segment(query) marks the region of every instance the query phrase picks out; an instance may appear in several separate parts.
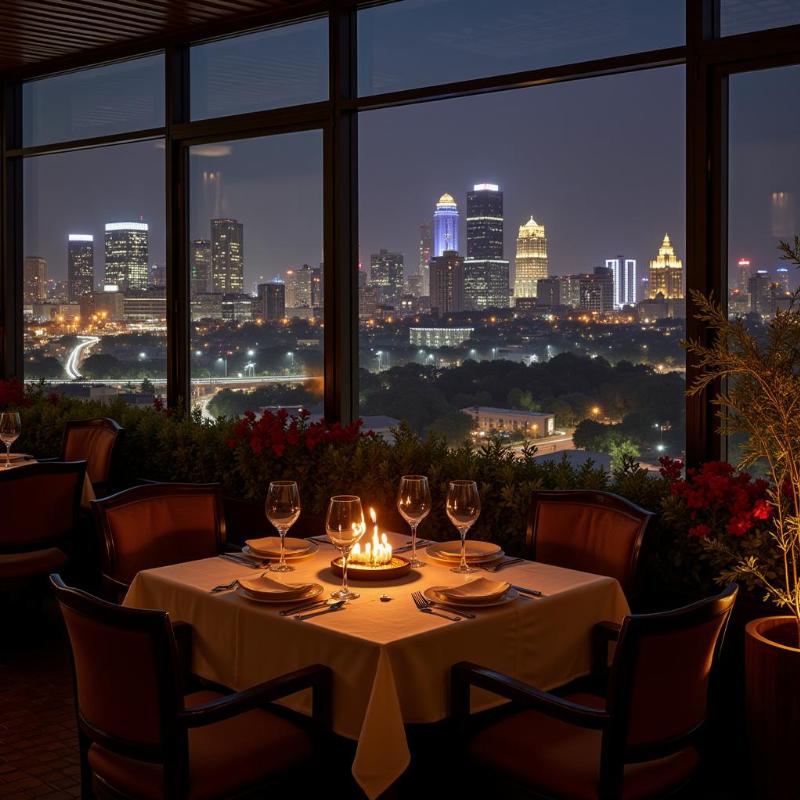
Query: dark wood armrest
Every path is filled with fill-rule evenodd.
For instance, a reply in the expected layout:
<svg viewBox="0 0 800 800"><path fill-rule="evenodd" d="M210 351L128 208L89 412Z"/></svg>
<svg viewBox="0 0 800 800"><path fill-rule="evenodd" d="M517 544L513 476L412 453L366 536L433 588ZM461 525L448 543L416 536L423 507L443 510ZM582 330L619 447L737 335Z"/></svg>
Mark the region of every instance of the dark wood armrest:
<svg viewBox="0 0 800 800"><path fill-rule="evenodd" d="M605 681L608 671L608 649L610 643L618 641L621 629L621 625L604 620L593 627L591 635L591 674L593 678Z"/></svg>
<svg viewBox="0 0 800 800"><path fill-rule="evenodd" d="M179 621L172 621L172 627L176 642L180 667L180 673L186 681L191 677L191 665L193 634L193 628L188 622L177 620Z"/></svg>
<svg viewBox="0 0 800 800"><path fill-rule="evenodd" d="M526 708L534 709L554 718L583 727L593 729L602 729L610 718L607 712L581 705L542 691L530 685L506 675L468 662L461 662L451 667L451 708L454 718L463 725L470 715L470 687L475 686L504 697Z"/></svg>
<svg viewBox="0 0 800 800"><path fill-rule="evenodd" d="M190 728L208 725L254 709L260 708L269 703L308 688L312 688L312 719L319 728L329 728L331 723L332 705L332 673L329 667L321 665L312 665L262 683L241 692L231 694L205 704L185 709L180 716L185 725Z"/></svg>

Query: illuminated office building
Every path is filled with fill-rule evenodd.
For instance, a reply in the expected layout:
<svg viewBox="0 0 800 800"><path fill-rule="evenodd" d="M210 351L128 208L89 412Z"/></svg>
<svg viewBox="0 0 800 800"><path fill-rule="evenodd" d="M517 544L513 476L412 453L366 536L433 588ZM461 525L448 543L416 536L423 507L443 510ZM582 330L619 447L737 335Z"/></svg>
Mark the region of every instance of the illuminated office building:
<svg viewBox="0 0 800 800"><path fill-rule="evenodd" d="M190 241L190 287L192 296L212 292L213 286L211 265L212 261L212 242L207 239L199 239Z"/></svg>
<svg viewBox="0 0 800 800"><path fill-rule="evenodd" d="M684 298L683 285L683 262L676 257L668 234L666 234L656 258L650 261L648 277L648 295L650 299L655 299L660 293L666 300Z"/></svg>
<svg viewBox="0 0 800 800"><path fill-rule="evenodd" d="M418 275L420 276L419 287L419 292L420 296L428 296L430 292L429 265L432 256L433 246L432 223L420 224L418 252Z"/></svg>
<svg viewBox="0 0 800 800"><path fill-rule="evenodd" d="M382 304L396 306L404 289L404 258L402 254L390 252L385 249L380 249L378 253L372 254L370 262L370 276L369 285L378 288L380 301Z"/></svg>
<svg viewBox="0 0 800 800"><path fill-rule="evenodd" d="M24 259L23 272L23 303L28 304L44 302L47 298L47 263L45 259L40 257L27 257Z"/></svg>
<svg viewBox="0 0 800 800"><path fill-rule="evenodd" d="M779 293L785 295L791 294L789 269L785 267L778 267L775 271L775 278Z"/></svg>
<svg viewBox="0 0 800 800"><path fill-rule="evenodd" d="M258 307L259 312L263 319L271 321L286 317L285 286L283 281L277 278L270 282L265 284L259 284L257 288L259 300Z"/></svg>
<svg viewBox="0 0 800 800"><path fill-rule="evenodd" d="M736 285L741 293L746 294L748 290L749 281L752 274L751 267L751 261L747 258L740 258L737 262L737 276Z"/></svg>
<svg viewBox="0 0 800 800"><path fill-rule="evenodd" d="M433 222L433 252L432 257L440 257L447 251L458 252L458 223L459 215L456 201L450 194L445 193L440 198L435 207Z"/></svg>
<svg viewBox="0 0 800 800"><path fill-rule="evenodd" d="M466 211L467 256L464 262L465 303L468 308L481 309L492 307L509 307L509 262L503 259L503 195L496 184L477 184L468 192Z"/></svg>
<svg viewBox="0 0 800 800"><path fill-rule="evenodd" d="M537 283L539 279L548 277L548 264L547 243L545 227L539 224L532 218L519 228L515 264L515 270L514 297L537 297Z"/></svg>
<svg viewBox="0 0 800 800"><path fill-rule="evenodd" d="M135 222L118 222L105 224L105 284L118 287L120 291L147 289L149 277L149 229L147 223Z"/></svg>
<svg viewBox="0 0 800 800"><path fill-rule="evenodd" d="M68 287L67 291L69 302L79 302L83 296L94 292L94 236L89 234L68 234Z"/></svg>
<svg viewBox="0 0 800 800"><path fill-rule="evenodd" d="M620 309L628 305L635 305L638 299L637 292L637 263L635 259L630 259L618 254L615 258L605 260L605 268L610 270L613 277L613 283L614 309Z"/></svg>
<svg viewBox="0 0 800 800"><path fill-rule="evenodd" d="M442 314L464 310L465 305L465 287L464 260L456 251L446 251L440 256L432 257L430 264L430 303L432 312Z"/></svg>
<svg viewBox="0 0 800 800"><path fill-rule="evenodd" d="M215 292L238 294L243 292L244 282L244 266L243 225L235 219L211 219L211 260L213 288Z"/></svg>

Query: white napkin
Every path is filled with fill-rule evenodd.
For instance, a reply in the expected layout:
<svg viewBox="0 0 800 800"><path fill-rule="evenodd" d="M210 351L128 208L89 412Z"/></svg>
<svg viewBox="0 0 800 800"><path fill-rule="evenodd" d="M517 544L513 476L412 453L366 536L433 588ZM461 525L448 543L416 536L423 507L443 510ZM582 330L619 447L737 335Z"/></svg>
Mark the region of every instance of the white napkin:
<svg viewBox="0 0 800 800"><path fill-rule="evenodd" d="M255 554L276 557L280 555L280 538L276 536L246 540L246 543ZM307 540L290 537L286 537L285 542L285 552L287 556L300 555L306 552L311 548L311 544Z"/></svg>
<svg viewBox="0 0 800 800"><path fill-rule="evenodd" d="M275 580L264 574L260 576L252 578L239 578L238 584L248 592L259 596L277 598L282 597L289 598L301 595L309 591L313 585L312 583L299 584L299 583L286 584L280 581Z"/></svg>
<svg viewBox="0 0 800 800"><path fill-rule="evenodd" d="M441 588L438 593L454 600L484 600L488 601L498 599L511 588L511 584L507 582L499 582L480 577L459 586Z"/></svg>

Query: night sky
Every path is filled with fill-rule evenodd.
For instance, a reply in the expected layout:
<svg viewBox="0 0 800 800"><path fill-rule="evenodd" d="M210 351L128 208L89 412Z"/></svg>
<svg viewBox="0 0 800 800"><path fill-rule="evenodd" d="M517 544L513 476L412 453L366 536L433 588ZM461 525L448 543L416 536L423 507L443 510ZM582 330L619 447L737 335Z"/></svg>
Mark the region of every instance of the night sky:
<svg viewBox="0 0 800 800"><path fill-rule="evenodd" d="M645 266L668 231L680 257L685 258L685 70L676 67L364 113L359 127L360 255L364 264L380 246L403 253L409 270L416 269L419 224L430 219L436 199L445 191L455 196L464 223L466 191L476 182L498 183L505 194L505 256L513 260L517 227L532 216L547 229L552 274L585 271L620 252ZM543 0L409 0L396 6L373 9L360 15L360 87L362 94L678 44L683 36L682 2L659 0L585 0L579 13ZM318 131L194 148L190 160L191 237L208 238L208 219L214 215L233 216L244 223L246 288L291 266L320 263L322 251L322 137ZM25 165L25 254L46 257L52 278L65 278L67 233L94 233L96 279L102 279L104 222L143 220L151 225L150 263L164 263L163 145L154 141L26 159ZM776 239L800 230L800 159L797 155L799 69L793 68L734 78L731 83L731 261L748 254L757 266L774 267ZM234 39L195 53L192 63L211 97L225 98L205 105L230 111L249 110L260 94L253 88L270 82L265 104L313 100L324 84L324 23L317 22L260 34L237 46ZM127 91L143 70L118 70L105 95L90 103L84 90L80 100L57 107L73 116L70 131L114 127L114 103L131 96L148 127L161 100L160 93ZM294 82L284 93L274 87L289 74ZM214 172L221 188L213 189L204 173ZM775 192L785 193L777 209ZM309 86L297 86L298 74Z"/></svg>

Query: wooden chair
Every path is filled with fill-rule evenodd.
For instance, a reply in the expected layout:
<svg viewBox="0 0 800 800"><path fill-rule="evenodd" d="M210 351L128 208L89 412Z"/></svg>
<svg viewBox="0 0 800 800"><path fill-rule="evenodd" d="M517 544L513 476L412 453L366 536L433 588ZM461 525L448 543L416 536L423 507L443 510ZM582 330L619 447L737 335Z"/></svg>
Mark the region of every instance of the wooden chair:
<svg viewBox="0 0 800 800"><path fill-rule="evenodd" d="M559 697L504 675L463 661L452 668L452 711L462 731L467 731L470 711L470 687L475 686L513 701L512 713L471 735L466 746L468 762L489 774L498 793L498 775L536 797L564 800L639 800L664 796L689 782L699 765L698 742L706 717L709 682L738 589L732 583L720 595L674 611L626 617L621 627L604 624L597 629L598 639L618 639L610 674L607 697L585 694Z"/></svg>
<svg viewBox="0 0 800 800"><path fill-rule="evenodd" d="M164 483L138 486L93 502L92 506L101 540L103 584L110 597L124 594L134 577L141 570L214 556L223 550L226 537L221 488L216 484L194 484Z"/></svg>
<svg viewBox="0 0 800 800"><path fill-rule="evenodd" d="M166 611L123 608L66 586L57 574L50 579L62 612L70 640L74 670L75 700L79 735L83 797L191 799L231 798L247 791L264 797L266 788L280 776L309 765L316 736L326 735L331 721L331 673L328 667L312 665L233 694L205 691L185 695L175 636ZM309 726L264 708L267 704L305 689L312 689L312 718Z"/></svg>
<svg viewBox="0 0 800 800"><path fill-rule="evenodd" d="M576 570L610 576L617 580L629 599L637 593L637 565L646 528L653 514L612 493L582 490L558 490L533 492L528 513L525 543L525 555L530 559Z"/></svg>
<svg viewBox="0 0 800 800"><path fill-rule="evenodd" d="M14 585L63 568L74 547L79 518L80 505L86 467L86 461L35 463L11 469L0 469L0 583Z"/></svg>
<svg viewBox="0 0 800 800"><path fill-rule="evenodd" d="M81 459L87 461L87 475L97 496L105 494L111 484L113 457L114 448L123 429L117 422L109 418L98 418L86 420L71 420L66 423L63 438L61 459L65 461Z"/></svg>

